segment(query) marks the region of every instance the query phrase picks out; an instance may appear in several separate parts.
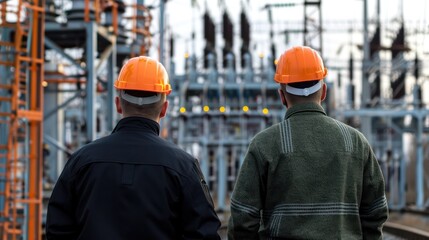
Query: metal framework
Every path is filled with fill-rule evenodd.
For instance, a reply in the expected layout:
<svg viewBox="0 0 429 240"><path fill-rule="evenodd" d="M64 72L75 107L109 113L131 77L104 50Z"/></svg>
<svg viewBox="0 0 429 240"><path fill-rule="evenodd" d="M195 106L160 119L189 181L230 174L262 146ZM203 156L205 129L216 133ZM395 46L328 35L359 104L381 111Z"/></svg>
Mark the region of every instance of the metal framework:
<svg viewBox="0 0 429 240"><path fill-rule="evenodd" d="M137 0L136 3L127 5L125 6L131 9L132 15L124 18L129 20L131 28L127 29L132 35L130 36L131 44L118 44L118 57L122 56L125 57L134 57L140 55L147 55L148 51L152 44L152 38L150 30L150 26L153 19L149 9L144 5L144 0ZM119 59L118 63L123 63L120 61L124 59ZM129 45L131 45L131 50L129 49Z"/></svg>
<svg viewBox="0 0 429 240"><path fill-rule="evenodd" d="M126 5L123 1L113 0L77 0L68 2L71 8L60 8L56 6L57 0L0 1L0 233L1 239L42 239L45 208L42 203L46 203L53 183L64 166L64 159L76 148L107 133L112 129L117 117L113 110L114 89L113 84L117 70L128 57L147 53L151 43L149 29L151 17L149 10L144 6L142 0L136 0L136 4ZM74 139L76 146L68 145L62 140L65 136L64 128L80 134ZM84 129L73 130L76 115ZM133 16L125 16L125 12L132 12ZM47 184L46 178L52 180L51 184Z"/></svg>
<svg viewBox="0 0 429 240"><path fill-rule="evenodd" d="M42 175L42 137L43 129L42 125L43 99L42 85L43 77L43 57L44 51L43 47L44 29L44 1L40 0L26 1L18 0L15 7L8 2L4 2L0 4L1 28L5 30L0 41L1 54L0 54L2 70L6 68L13 68L13 72L3 72L0 80L2 95L0 104L1 130L0 156L1 166L0 184L1 234L2 239L18 239L25 235L26 239L40 239L42 235L42 187L41 183ZM9 17L14 17L15 21L9 21Z"/></svg>
<svg viewBox="0 0 429 240"><path fill-rule="evenodd" d="M311 47L319 51L323 57L323 54L322 21L321 0L304 0L304 37L303 44Z"/></svg>
<svg viewBox="0 0 429 240"><path fill-rule="evenodd" d="M56 179L65 162L58 160L84 144L108 133L113 127L117 117L114 111L113 103L114 95L113 82L118 70L127 58L138 55L145 54L151 45L149 27L152 18L148 8L143 5L143 1L139 0L132 4L112 0L100 1L77 0L73 2L73 6L65 12L67 19L66 24L56 21L46 22L45 46L50 53L49 65L53 67L50 72L46 72L46 81L49 85L45 88L46 96L53 101L46 103L46 110L44 116L44 121L60 127L46 130L44 138L54 150L54 154L47 156L50 168L48 173L51 179ZM68 65L65 70L59 71L60 66ZM64 142L62 138L74 139L70 142ZM100 21L100 14L104 14L104 22Z"/></svg>
<svg viewBox="0 0 429 240"><path fill-rule="evenodd" d="M172 115L169 121L170 139L198 158L216 203L217 211L223 211L229 209L229 199L238 171L247 149L251 137L268 126L281 121L285 110L280 101L277 94L278 85L269 79L273 79L274 73L272 66L272 58L261 58L262 70L257 72L252 68L249 53L245 57L245 67L238 73L233 66L234 57L230 53L227 58L227 68L218 71L215 67L214 56L210 54L208 58L208 70L197 71L195 55L187 58L186 63L189 67L185 75L179 76L172 74L173 83L178 82L182 83L172 97L177 104L173 108Z"/></svg>
<svg viewBox="0 0 429 240"><path fill-rule="evenodd" d="M429 194L429 187L425 173L429 167L424 164L425 154L425 146L428 142L426 137L429 132L428 121L428 109L418 97L422 82L419 76L415 76L412 92L407 94L404 84L409 72L418 66L405 58L404 52L411 50L405 45L404 24L400 25L397 36L392 42L391 48L382 47L382 39L380 35L380 23L378 19L374 36L370 40L368 31L367 0L363 3L364 9L364 37L362 66L362 88L360 109L349 106L342 106L336 111L335 115L338 119L355 121L355 126L360 128L371 144L379 160L386 182L386 186L389 208L393 210L402 210L406 208L414 208L418 210L425 210L429 205L429 198L425 195ZM380 94L380 82L382 73L387 73L391 87ZM409 142L404 142L404 136L411 135L413 140L416 144L410 150L415 150L415 155L404 151L411 146ZM392 59L381 58L378 53L381 50L392 50ZM377 0L377 14L380 15L380 2ZM382 67L384 61L391 62L388 66ZM412 119L408 124L404 123L407 118ZM370 86L369 80L371 76L374 80ZM373 93L371 97L371 89L373 89Z"/></svg>

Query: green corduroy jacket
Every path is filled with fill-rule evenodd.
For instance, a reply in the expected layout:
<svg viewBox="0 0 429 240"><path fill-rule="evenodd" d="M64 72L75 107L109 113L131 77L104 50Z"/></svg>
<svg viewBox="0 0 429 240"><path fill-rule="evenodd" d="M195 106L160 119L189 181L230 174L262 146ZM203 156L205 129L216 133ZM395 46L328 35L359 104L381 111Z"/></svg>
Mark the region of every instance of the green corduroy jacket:
<svg viewBox="0 0 429 240"><path fill-rule="evenodd" d="M382 239L382 227L388 216L384 179L375 156L366 138L357 130L326 115L323 108L318 104L306 103L293 106L287 110L285 120L262 131L253 138L250 144L235 185L231 200L231 215L228 226L228 239L378 239Z"/></svg>

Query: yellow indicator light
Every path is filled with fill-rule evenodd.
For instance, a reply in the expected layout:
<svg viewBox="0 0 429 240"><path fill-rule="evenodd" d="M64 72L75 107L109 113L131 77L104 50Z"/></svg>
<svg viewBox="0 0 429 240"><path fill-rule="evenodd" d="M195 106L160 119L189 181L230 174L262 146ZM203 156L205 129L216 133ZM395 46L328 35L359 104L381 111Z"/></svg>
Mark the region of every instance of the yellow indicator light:
<svg viewBox="0 0 429 240"><path fill-rule="evenodd" d="M210 110L209 105L208 107L207 105L203 107L203 111L206 112L208 112Z"/></svg>
<svg viewBox="0 0 429 240"><path fill-rule="evenodd" d="M243 106L242 110L245 112L248 112L249 111L249 107L247 106Z"/></svg>
<svg viewBox="0 0 429 240"><path fill-rule="evenodd" d="M275 66L276 64L277 66L279 59L275 59L274 62Z"/></svg>
<svg viewBox="0 0 429 240"><path fill-rule="evenodd" d="M47 81L43 81L42 84L43 87L47 87L48 86L48 82Z"/></svg>
<svg viewBox="0 0 429 240"><path fill-rule="evenodd" d="M185 107L181 107L179 111L181 112L179 113L185 113L186 112L186 108Z"/></svg>
<svg viewBox="0 0 429 240"><path fill-rule="evenodd" d="M221 106L219 109L220 112L222 113L226 112L224 111L226 110L224 106Z"/></svg>
<svg viewBox="0 0 429 240"><path fill-rule="evenodd" d="M186 59L189 58L189 53L186 52L184 55L185 60Z"/></svg>
<svg viewBox="0 0 429 240"><path fill-rule="evenodd" d="M263 114L267 115L269 112L270 111L266 108L265 107L262 111Z"/></svg>

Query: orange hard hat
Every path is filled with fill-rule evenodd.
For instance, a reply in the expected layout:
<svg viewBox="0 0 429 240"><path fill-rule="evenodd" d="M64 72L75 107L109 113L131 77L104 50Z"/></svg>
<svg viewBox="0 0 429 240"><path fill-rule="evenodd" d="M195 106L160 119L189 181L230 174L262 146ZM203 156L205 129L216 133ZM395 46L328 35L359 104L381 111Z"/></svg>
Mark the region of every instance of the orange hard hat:
<svg viewBox="0 0 429 240"><path fill-rule="evenodd" d="M169 78L166 70L163 65L159 62L149 57L145 56L140 56L129 59L126 63L122 68L117 79L114 84L114 87L119 90L129 90L146 91L160 93L171 94L171 87L169 83Z"/></svg>
<svg viewBox="0 0 429 240"><path fill-rule="evenodd" d="M278 62L274 79L277 83L286 84L298 82L303 82L323 79L327 74L327 68L325 68L322 59L318 53L318 52L309 47L301 46L295 46L285 51L281 56Z"/></svg>

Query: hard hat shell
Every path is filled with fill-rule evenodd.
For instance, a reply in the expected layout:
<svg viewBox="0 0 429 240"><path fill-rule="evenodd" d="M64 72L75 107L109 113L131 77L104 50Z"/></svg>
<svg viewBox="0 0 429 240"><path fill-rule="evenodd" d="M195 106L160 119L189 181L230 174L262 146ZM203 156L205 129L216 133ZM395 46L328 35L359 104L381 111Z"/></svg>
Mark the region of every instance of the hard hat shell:
<svg viewBox="0 0 429 240"><path fill-rule="evenodd" d="M154 92L161 93L166 93L167 95L171 93L171 87L169 83L169 78L166 70L162 64L155 60L149 57L145 56L140 56L129 59L126 63L122 68L117 79L114 84L114 87L119 90L133 90Z"/></svg>
<svg viewBox="0 0 429 240"><path fill-rule="evenodd" d="M323 79L327 74L327 68L325 68L322 59L318 53L318 52L309 47L303 46L295 46L285 51L281 56L278 62L275 75L274 80L279 83L286 84L298 82L303 82Z"/></svg>

